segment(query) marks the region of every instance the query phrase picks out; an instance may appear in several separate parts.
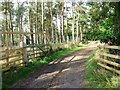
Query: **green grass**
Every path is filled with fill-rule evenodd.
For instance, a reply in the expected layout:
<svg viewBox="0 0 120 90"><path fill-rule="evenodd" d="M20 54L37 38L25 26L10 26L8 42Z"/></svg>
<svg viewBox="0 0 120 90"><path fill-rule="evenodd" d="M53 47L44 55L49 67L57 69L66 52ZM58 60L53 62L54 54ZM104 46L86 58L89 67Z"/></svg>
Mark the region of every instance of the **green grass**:
<svg viewBox="0 0 120 90"><path fill-rule="evenodd" d="M68 54L74 51L78 50L82 48L83 48L85 47L81 45L70 49L62 49L58 51L54 52L49 56L48 57L44 57L43 60L39 59L36 59L30 60L30 64L28 66L18 69L15 71L10 71L2 74L2 86L3 88L7 88L11 86L17 82L24 79L28 76L29 76L29 74L33 72L37 69L43 67L41 66L45 65L54 60L56 60L66 54Z"/></svg>
<svg viewBox="0 0 120 90"><path fill-rule="evenodd" d="M94 60L95 52L93 52L90 56L90 57L87 62L86 65L86 76L85 76L87 83L87 87L90 88L102 88L100 89L105 88L118 88L116 89L120 88L120 76L119 76L114 73L113 75L113 73L109 71L104 69L101 67L97 65L97 61Z"/></svg>

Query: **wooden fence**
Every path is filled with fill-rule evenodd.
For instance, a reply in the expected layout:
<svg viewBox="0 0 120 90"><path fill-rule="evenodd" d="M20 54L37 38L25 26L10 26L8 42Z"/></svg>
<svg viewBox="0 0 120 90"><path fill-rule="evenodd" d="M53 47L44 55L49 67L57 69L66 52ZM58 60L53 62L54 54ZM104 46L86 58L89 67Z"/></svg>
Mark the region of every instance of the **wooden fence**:
<svg viewBox="0 0 120 90"><path fill-rule="evenodd" d="M34 46L29 46L27 47L20 48L14 49L8 49L1 51L0 52L0 53L2 57L0 59L0 64L2 67L2 71L4 71L8 70L13 67L17 67L24 66L28 63L30 59L35 58L41 56L42 53L43 52L36 47Z"/></svg>
<svg viewBox="0 0 120 90"><path fill-rule="evenodd" d="M113 49L120 50L120 46L114 46L104 45L102 46L98 46L99 49L98 54L96 58L96 60L99 62L97 64L102 67L106 69L116 73L119 74L120 74L120 55L114 55L109 53L109 49Z"/></svg>
<svg viewBox="0 0 120 90"><path fill-rule="evenodd" d="M43 56L44 55L42 50L43 50L44 50L44 53L48 52L47 53L47 55L50 51L51 49L51 47L54 52L55 51L59 49L60 48L67 48L71 46L74 46L70 43L68 44L58 44L60 45L53 44L52 47L50 46L51 45L47 45L43 46L43 47L41 51L37 46L28 46L20 48L14 49L9 49L11 48L2 50L1 49L0 53L2 57L1 59L0 57L0 64L2 67L2 71L4 71L8 70L13 67L18 67L27 65L31 59L32 60L33 58L37 58L38 57L39 59L39 56Z"/></svg>
<svg viewBox="0 0 120 90"><path fill-rule="evenodd" d="M2 69L3 71L7 70L11 67L15 65L23 66L25 61L24 62L24 58L23 54L24 56L23 48L19 48L17 49L7 49L3 51L0 51L0 53L2 57L0 59L0 65L2 65Z"/></svg>

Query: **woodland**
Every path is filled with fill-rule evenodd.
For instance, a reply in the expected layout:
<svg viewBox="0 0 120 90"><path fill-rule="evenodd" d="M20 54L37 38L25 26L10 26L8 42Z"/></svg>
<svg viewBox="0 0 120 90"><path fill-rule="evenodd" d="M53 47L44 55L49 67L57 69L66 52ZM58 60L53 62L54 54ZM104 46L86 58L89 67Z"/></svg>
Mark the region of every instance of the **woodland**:
<svg viewBox="0 0 120 90"><path fill-rule="evenodd" d="M56 2L58 1L50 2L40 2L36 0L33 2L24 1L19 2L15 1L16 2L2 2L0 7L1 11L1 30L2 34L1 35L2 46L17 46L21 45L19 43L21 42L27 45L32 44L40 44L59 43L63 43L63 42L67 43L71 41L72 42L80 42L90 40L96 41L94 40L99 40L102 42L111 43L109 44L119 45L120 43L119 39L120 31L120 19L119 21L120 14L119 16L120 3L118 2L87 2L89 3L81 2ZM13 32L15 33L10 33Z"/></svg>
<svg viewBox="0 0 120 90"><path fill-rule="evenodd" d="M100 44L94 48L98 48L96 50L92 49L93 51L88 59L86 63L86 73L89 73L85 76L88 83L88 87L93 88L93 87L98 88L120 88L120 79L118 74L120 74L120 63L118 59L120 59L120 6L120 2L112 2L106 1L92 2L88 0L85 2L81 1L61 0L62 1L56 0L51 1L47 0L35 0L31 1L27 0L5 0L2 2L0 2L0 54L3 58L0 58L0 65L6 69L2 71L3 74L2 79L3 79L2 83L3 88L7 88L11 86L19 81L25 79L32 72L48 64L52 61L59 59L72 52L78 50L82 50L82 48L86 48L91 49L90 45L94 47L98 42ZM99 59L98 67L94 56L98 56L101 55L100 57L105 59ZM101 50L103 48L104 53L110 53L108 54L98 54L97 50ZM100 47L103 43L108 46ZM82 52L88 54L88 52L83 50ZM90 42L96 42L91 45ZM109 70L113 71L112 74ZM105 48L110 50L104 50ZM54 65L53 68L57 68ZM99 63L100 61L104 63ZM106 68L104 69L100 67Z"/></svg>

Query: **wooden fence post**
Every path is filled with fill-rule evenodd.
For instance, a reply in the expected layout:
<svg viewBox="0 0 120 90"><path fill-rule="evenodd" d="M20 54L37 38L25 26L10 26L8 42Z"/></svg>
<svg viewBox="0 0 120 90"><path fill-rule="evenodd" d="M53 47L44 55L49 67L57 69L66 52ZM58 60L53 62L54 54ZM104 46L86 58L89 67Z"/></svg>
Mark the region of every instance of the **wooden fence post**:
<svg viewBox="0 0 120 90"><path fill-rule="evenodd" d="M27 55L27 51L26 47L23 47L23 60L25 64L25 66L28 65L28 60Z"/></svg>
<svg viewBox="0 0 120 90"><path fill-rule="evenodd" d="M107 49L105 48L105 44L103 48L103 53L107 54L105 53L107 53ZM107 60L107 57L105 56L102 58L105 60ZM104 61L104 65L108 65L105 63Z"/></svg>
<svg viewBox="0 0 120 90"><path fill-rule="evenodd" d="M96 60L98 60L98 62L101 62L97 59L101 59L100 58L100 56L101 46L100 45L96 47L98 47L98 48L95 59Z"/></svg>

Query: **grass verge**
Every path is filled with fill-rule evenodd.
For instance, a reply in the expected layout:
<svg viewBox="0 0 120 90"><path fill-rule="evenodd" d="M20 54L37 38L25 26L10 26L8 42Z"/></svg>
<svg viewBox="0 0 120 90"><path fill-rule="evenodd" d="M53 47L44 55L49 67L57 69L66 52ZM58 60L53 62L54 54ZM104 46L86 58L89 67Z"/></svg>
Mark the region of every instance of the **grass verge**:
<svg viewBox="0 0 120 90"><path fill-rule="evenodd" d="M56 60L66 54L68 54L74 51L79 50L83 48L84 48L84 46L80 46L82 45L69 49L65 48L66 49L62 49L58 51L54 52L49 56L48 57L44 57L43 60L39 59L35 59L31 60L29 65L25 67L21 68L17 70L7 72L2 74L2 86L3 88L7 88L11 86L17 82L24 79L28 76L30 76L28 75L37 69L40 68L44 65L49 64L51 61Z"/></svg>
<svg viewBox="0 0 120 90"><path fill-rule="evenodd" d="M105 88L117 88L117 90L118 90L119 87L120 89L120 76L116 75L116 74L104 69L101 67L97 65L97 61L94 60L94 58L96 51L94 51L90 56L86 64L86 74L85 79L86 77L87 88L102 88L100 89Z"/></svg>

